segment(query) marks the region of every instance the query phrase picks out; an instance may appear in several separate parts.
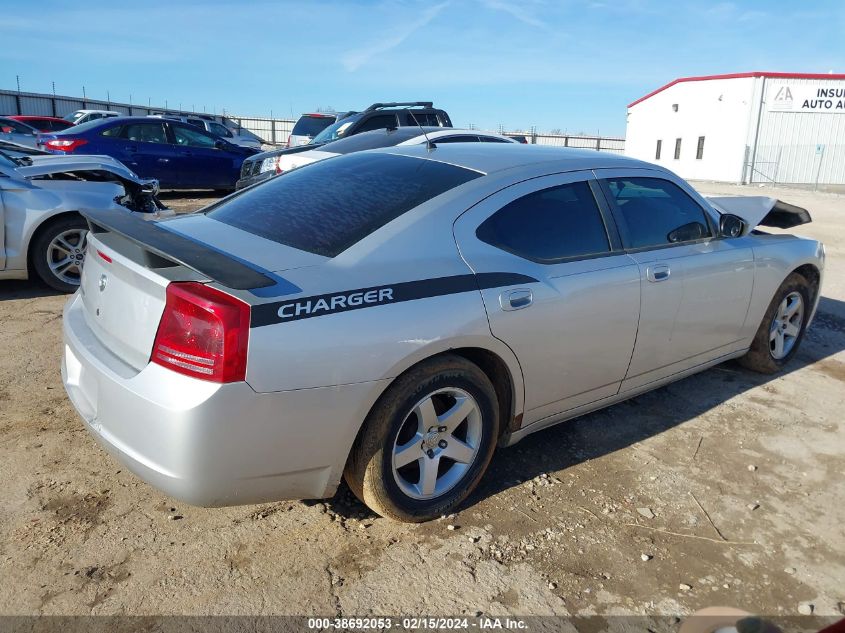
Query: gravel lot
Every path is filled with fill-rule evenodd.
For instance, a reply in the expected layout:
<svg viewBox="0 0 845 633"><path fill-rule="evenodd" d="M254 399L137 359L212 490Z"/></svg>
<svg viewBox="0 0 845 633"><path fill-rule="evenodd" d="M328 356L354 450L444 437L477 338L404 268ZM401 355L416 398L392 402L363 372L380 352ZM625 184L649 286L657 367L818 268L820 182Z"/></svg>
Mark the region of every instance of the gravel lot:
<svg viewBox="0 0 845 633"><path fill-rule="evenodd" d="M1 614L431 614L685 614L710 605L729 605L768 615L797 614L811 603L817 615L839 615L845 607L845 423L845 196L786 189L757 189L698 183L702 192L776 196L812 210L815 222L796 231L827 242L828 265L820 312L789 372L766 378L729 363L646 395L533 436L513 448L499 451L480 489L458 515L416 527L398 524L373 516L344 489L326 502L291 502L208 510L177 504L132 476L95 445L66 399L59 375L62 297L33 282L0 282L0 578L4 579L0 603ZM213 197L166 200L181 211L208 203Z"/></svg>

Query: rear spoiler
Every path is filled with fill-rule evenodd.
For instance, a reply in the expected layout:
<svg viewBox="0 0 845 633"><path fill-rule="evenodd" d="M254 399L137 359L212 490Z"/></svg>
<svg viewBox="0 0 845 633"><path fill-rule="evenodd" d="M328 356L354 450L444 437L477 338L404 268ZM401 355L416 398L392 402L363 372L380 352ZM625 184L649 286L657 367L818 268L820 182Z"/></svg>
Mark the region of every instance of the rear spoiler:
<svg viewBox="0 0 845 633"><path fill-rule="evenodd" d="M807 210L782 201L775 198L760 196L745 196L743 197L707 197L707 199L716 210L722 214L733 214L743 219L751 229L757 226L767 226L785 229L812 222L811 216Z"/></svg>
<svg viewBox="0 0 845 633"><path fill-rule="evenodd" d="M187 267L223 285L233 289L251 290L275 286L282 280L273 278L270 273L249 265L241 260L207 245L166 229L167 222L156 222L146 221L127 211L113 210L81 211L88 222L91 232L95 234L114 233L138 245L145 251L167 261Z"/></svg>

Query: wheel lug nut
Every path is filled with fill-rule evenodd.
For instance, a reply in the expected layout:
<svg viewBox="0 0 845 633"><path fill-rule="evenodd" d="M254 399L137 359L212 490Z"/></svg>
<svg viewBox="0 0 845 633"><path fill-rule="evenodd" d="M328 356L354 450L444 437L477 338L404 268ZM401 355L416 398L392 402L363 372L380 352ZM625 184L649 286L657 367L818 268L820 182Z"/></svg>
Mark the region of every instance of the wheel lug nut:
<svg viewBox="0 0 845 633"><path fill-rule="evenodd" d="M444 432L448 429L447 428L446 426L441 426L439 427L438 428L438 432Z"/></svg>
<svg viewBox="0 0 845 633"><path fill-rule="evenodd" d="M448 445L446 441L444 440L440 440L438 444L438 445L441 449L445 449L447 446Z"/></svg>
<svg viewBox="0 0 845 633"><path fill-rule="evenodd" d="M433 449L428 449L426 452L426 453L429 458L433 458L434 457L434 453Z"/></svg>

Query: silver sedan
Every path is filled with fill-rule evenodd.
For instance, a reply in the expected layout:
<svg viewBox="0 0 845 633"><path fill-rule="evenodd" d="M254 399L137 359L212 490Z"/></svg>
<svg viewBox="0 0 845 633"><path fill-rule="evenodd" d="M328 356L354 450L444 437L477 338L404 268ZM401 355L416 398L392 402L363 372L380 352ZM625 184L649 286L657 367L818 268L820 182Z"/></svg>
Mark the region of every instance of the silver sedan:
<svg viewBox="0 0 845 633"><path fill-rule="evenodd" d="M0 279L25 279L34 274L54 289L64 292L73 292L78 288L84 257L88 224L79 213L84 210L136 211L151 219L170 214L157 199L158 183L154 180L142 180L117 160L106 156L56 156L0 140Z"/></svg>
<svg viewBox="0 0 845 633"><path fill-rule="evenodd" d="M87 213L91 229L81 289L65 306L62 372L67 393L94 438L137 475L180 500L207 506L332 496L342 478L377 513L403 521L423 521L449 512L465 499L482 477L497 446L510 446L533 432L648 391L735 357L756 371L776 372L794 356L818 303L824 267L824 248L817 241L761 231L758 225L788 227L810 221L808 212L769 198L706 200L670 171L643 162L591 151L487 143L435 145L354 153L305 167L230 197L200 213L149 224L123 214Z"/></svg>

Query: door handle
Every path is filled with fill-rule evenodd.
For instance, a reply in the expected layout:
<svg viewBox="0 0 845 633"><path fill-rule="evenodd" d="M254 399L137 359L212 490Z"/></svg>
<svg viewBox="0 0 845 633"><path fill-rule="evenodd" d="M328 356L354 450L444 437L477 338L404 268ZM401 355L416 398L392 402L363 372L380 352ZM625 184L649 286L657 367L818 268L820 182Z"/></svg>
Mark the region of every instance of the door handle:
<svg viewBox="0 0 845 633"><path fill-rule="evenodd" d="M168 163L170 159L166 158L159 158L158 157L157 162L165 164Z"/></svg>
<svg viewBox="0 0 845 633"><path fill-rule="evenodd" d="M659 282L668 280L671 273L669 266L665 264L655 264L647 267L647 277L650 282Z"/></svg>
<svg viewBox="0 0 845 633"><path fill-rule="evenodd" d="M126 146L122 149L125 151L133 153L137 153L138 151L138 147L134 145L129 145L131 146Z"/></svg>
<svg viewBox="0 0 845 633"><path fill-rule="evenodd" d="M499 299L501 308L506 311L510 311L522 309L531 305L533 301L533 292L529 289L516 289L501 293Z"/></svg>

